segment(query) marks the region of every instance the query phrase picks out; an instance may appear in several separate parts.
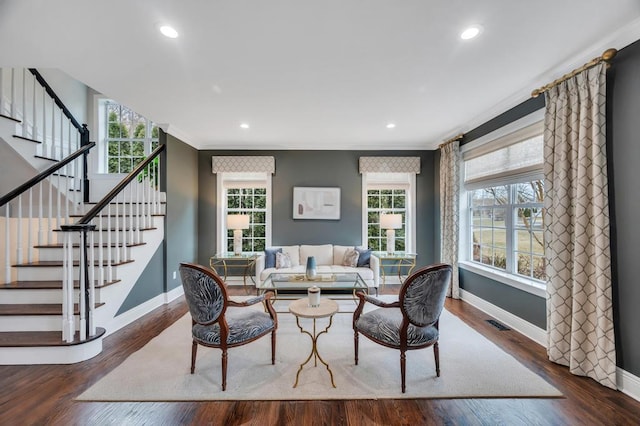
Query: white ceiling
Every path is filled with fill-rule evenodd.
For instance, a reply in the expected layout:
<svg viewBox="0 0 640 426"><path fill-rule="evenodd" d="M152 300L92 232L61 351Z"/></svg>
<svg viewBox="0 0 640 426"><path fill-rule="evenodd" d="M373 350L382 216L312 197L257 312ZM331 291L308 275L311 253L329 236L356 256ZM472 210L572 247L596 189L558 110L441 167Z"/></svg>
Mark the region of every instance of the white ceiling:
<svg viewBox="0 0 640 426"><path fill-rule="evenodd" d="M433 149L444 140L472 128L527 99L533 90L602 53L607 47L621 48L640 37L640 0L619 0L217 0L0 0L0 66L57 68L166 127L170 133L199 149ZM470 24L482 24L484 32L474 40L462 41L458 34ZM181 33L178 39L166 39L157 30L159 23L169 23ZM243 122L251 124L249 130L238 127ZM393 130L385 127L390 121L397 125Z"/></svg>

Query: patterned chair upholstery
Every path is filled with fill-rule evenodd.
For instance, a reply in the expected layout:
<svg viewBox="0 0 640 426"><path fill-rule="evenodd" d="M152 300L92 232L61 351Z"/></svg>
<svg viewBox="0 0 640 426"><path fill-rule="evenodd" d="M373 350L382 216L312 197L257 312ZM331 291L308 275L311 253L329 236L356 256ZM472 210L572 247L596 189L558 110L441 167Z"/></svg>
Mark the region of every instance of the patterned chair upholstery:
<svg viewBox="0 0 640 426"><path fill-rule="evenodd" d="M191 374L194 373L198 345L222 349L222 391L226 390L227 354L227 349L249 343L261 337L271 333L271 364L275 363L277 315L269 300L274 294L270 292L243 302L236 302L228 298L225 285L219 276L213 271L203 266L189 263L180 263L180 272L186 299L192 319L192 345ZM260 302L264 304L266 312L261 310L251 309L244 310L227 308L240 308L250 306Z"/></svg>
<svg viewBox="0 0 640 426"><path fill-rule="evenodd" d="M443 309L448 287L451 280L452 266L444 264L437 264L419 269L407 278L401 288L398 301L391 303L386 303L363 293L356 293L360 301L353 318L355 361L358 365L358 342L360 333L378 344L400 350L402 393L406 391L406 351L433 346L437 377L440 376L438 343L439 331L439 317ZM366 301L380 307L364 314L363 312Z"/></svg>

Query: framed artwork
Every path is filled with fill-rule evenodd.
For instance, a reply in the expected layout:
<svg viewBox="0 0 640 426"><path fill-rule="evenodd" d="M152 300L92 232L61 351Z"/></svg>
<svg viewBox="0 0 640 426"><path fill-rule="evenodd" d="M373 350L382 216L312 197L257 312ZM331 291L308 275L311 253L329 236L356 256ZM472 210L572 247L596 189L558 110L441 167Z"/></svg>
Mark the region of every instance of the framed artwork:
<svg viewBox="0 0 640 426"><path fill-rule="evenodd" d="M293 219L323 219L336 220L340 219L340 187L293 187Z"/></svg>

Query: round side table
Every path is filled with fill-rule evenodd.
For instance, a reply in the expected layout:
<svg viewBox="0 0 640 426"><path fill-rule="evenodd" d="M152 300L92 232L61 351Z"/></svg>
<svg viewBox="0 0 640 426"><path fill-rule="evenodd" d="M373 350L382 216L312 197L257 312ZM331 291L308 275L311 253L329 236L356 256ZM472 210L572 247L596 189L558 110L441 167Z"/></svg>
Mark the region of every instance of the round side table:
<svg viewBox="0 0 640 426"><path fill-rule="evenodd" d="M320 306L310 308L308 298L303 298L291 302L289 306L289 310L296 318L296 323L301 333L309 335L312 341L312 348L311 352L305 361L300 366L297 372L295 382L293 388L297 387L299 376L304 366L314 357L314 366L317 366L317 359L326 366L330 376L332 387L336 387L333 376L328 364L323 360L318 352L317 343L318 337L323 334L327 333L332 324L333 315L338 311L338 304L333 300L325 298L320 298ZM313 331L311 332L304 330L300 323L300 318L311 318L313 321ZM329 317L329 322L327 326L324 330L317 333L316 328L316 320L319 318L325 318Z"/></svg>

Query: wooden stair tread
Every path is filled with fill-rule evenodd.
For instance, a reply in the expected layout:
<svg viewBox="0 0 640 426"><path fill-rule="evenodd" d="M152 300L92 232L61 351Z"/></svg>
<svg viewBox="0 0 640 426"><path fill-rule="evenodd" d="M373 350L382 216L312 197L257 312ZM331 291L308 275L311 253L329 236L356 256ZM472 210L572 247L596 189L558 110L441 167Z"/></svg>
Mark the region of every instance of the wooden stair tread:
<svg viewBox="0 0 640 426"><path fill-rule="evenodd" d="M39 262L26 263L11 265L17 267L63 267L63 261L37 261ZM124 260L116 263L111 263L110 266L118 266L125 264L134 262L133 258L132 259ZM74 261L74 266L79 266L79 261ZM100 266L97 260L94 264L94 266ZM106 263L102 266L109 266Z"/></svg>
<svg viewBox="0 0 640 426"><path fill-rule="evenodd" d="M52 280L50 281L14 281L7 283L0 284L0 290L6 290L11 289L24 290L35 289L33 290L42 289L62 289L62 280ZM117 283L121 280L117 279L98 285L97 280L94 287L98 288L105 287ZM79 288L79 281L74 279L74 288Z"/></svg>
<svg viewBox="0 0 640 426"><path fill-rule="evenodd" d="M42 144L42 141L37 140L26 137L20 135L14 134L13 137L23 140L35 143ZM36 156L36 157L41 158L41 157Z"/></svg>
<svg viewBox="0 0 640 426"><path fill-rule="evenodd" d="M55 244L37 245L33 247L36 248L41 249L54 248L58 249L64 247L63 243L57 243ZM141 246L146 244L146 242L142 242L138 243L132 243L134 244L126 243L124 247L134 247ZM103 242L101 247L111 247L113 248L118 247L122 247L122 245L117 246L114 242L109 246L108 244ZM100 243L94 243L93 248L100 247ZM76 243L72 245L74 248L78 248L80 245Z"/></svg>
<svg viewBox="0 0 640 426"><path fill-rule="evenodd" d="M131 217L132 215L114 214L113 214L108 217ZM81 218L85 216L84 215L78 214L70 214L69 217L77 218ZM165 215L161 213L152 213L151 216L158 217L166 216ZM147 215L138 215L140 216L145 216ZM135 218L137 215L133 215Z"/></svg>
<svg viewBox="0 0 640 426"><path fill-rule="evenodd" d="M62 304L0 304L0 316L11 316L34 315L62 315ZM79 308L78 304L74 304L74 314L79 314ZM103 303L95 303L95 309L105 304Z"/></svg>
<svg viewBox="0 0 640 426"><path fill-rule="evenodd" d="M62 340L62 331L32 331L10 332L0 332L0 347L39 347L58 346L62 347L75 345L92 341L102 337L106 331L103 327L96 327L96 335L88 337L85 341L81 341L77 331L72 342L66 342Z"/></svg>
<svg viewBox="0 0 640 426"><path fill-rule="evenodd" d="M123 232L138 231L136 230L143 231L154 230L158 228L156 227L149 227L147 228L132 229L130 228L110 229L99 229L97 228L93 230L94 232L107 231L119 232ZM53 229L53 232L62 232L62 230L60 229Z"/></svg>
<svg viewBox="0 0 640 426"><path fill-rule="evenodd" d="M19 119L0 113L0 117L10 120L11 120L17 123L21 123L21 121Z"/></svg>

